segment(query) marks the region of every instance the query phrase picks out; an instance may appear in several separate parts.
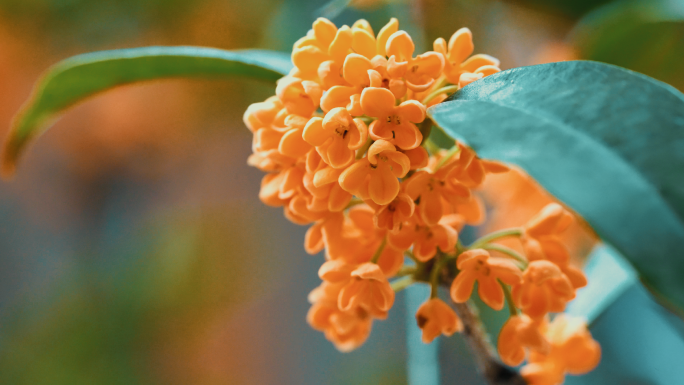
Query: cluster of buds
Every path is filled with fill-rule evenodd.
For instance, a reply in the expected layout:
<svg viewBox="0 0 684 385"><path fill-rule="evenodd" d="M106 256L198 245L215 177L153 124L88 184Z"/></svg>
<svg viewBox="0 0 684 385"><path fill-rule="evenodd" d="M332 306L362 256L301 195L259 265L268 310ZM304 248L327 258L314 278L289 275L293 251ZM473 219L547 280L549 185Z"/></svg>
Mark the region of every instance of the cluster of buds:
<svg viewBox="0 0 684 385"><path fill-rule="evenodd" d="M501 309L510 285L515 303L508 306L522 311L540 332L554 327L542 322L547 313L562 311L565 303L574 297L574 290L587 283L581 271L569 266L567 253L554 234L566 225L566 211L557 221L553 210L515 234L521 237L528 257L488 242L476 241L471 248L462 246L458 234L465 225L478 225L484 221L484 204L474 192L489 174L509 171L503 164L478 158L473 150L458 142L452 149L440 149L426 138L433 122L426 118L426 108L446 99L449 94L476 80L499 71L499 60L484 54L473 55L472 33L465 27L453 34L448 43L441 37L434 42L434 50L415 56L413 39L393 19L376 34L364 19L340 28L320 17L306 36L295 43L292 54L293 70L278 82L275 96L249 107L243 119L254 135L253 152L247 163L267 172L262 181L259 197L267 205L284 208L284 215L295 224L311 225L305 237L305 250L312 255L325 250L326 261L318 271L323 283L310 294L309 325L323 333L341 352L355 349L368 338L373 320L385 319L402 284L388 281L395 276L414 281L426 276L434 284L445 283L443 271L459 271L452 283L451 296L455 302L467 302L476 280L482 300L494 309ZM438 298L435 286L430 299L418 310L417 319L426 343L441 334L450 335L463 327L451 307ZM502 356L507 364L534 347L508 326ZM534 353L549 353L548 343ZM404 266L405 257L413 259L413 266ZM539 367L547 364L529 357ZM576 369L566 365L561 371Z"/></svg>

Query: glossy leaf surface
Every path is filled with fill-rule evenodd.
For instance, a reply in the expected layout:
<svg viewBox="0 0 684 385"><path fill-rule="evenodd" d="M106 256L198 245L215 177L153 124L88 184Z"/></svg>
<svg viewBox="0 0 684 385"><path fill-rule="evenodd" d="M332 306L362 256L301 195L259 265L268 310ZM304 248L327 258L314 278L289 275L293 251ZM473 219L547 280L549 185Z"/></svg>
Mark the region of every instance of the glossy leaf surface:
<svg viewBox="0 0 684 385"><path fill-rule="evenodd" d="M605 241L612 245L635 266L644 282L671 303L684 310L684 178L684 96L674 88L637 73L601 63L577 61L525 67L501 72L471 84L453 95L450 100L429 109L427 114L450 135L463 140L474 148L480 156L516 164L524 169L551 193L581 215Z"/></svg>
<svg viewBox="0 0 684 385"><path fill-rule="evenodd" d="M211 78L233 76L249 77L273 82L289 72L292 66L289 55L280 52L260 50L228 51L217 49L197 47L147 47L98 52L80 55L67 59L51 67L37 83L32 96L15 119L5 146L3 157L3 169L9 173L14 169L17 159L29 141L42 133L58 118L60 113L77 103L100 92L122 85L143 81L177 77L202 78Z"/></svg>

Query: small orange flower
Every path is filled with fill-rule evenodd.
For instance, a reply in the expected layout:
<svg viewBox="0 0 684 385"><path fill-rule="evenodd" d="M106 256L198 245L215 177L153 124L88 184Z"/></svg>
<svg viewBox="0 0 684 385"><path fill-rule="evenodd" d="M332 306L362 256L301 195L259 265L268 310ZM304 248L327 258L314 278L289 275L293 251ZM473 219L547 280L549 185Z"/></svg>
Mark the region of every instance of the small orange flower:
<svg viewBox="0 0 684 385"><path fill-rule="evenodd" d="M397 150L390 142L383 140L378 140L369 147L367 157L357 161L343 172L339 178L339 182L343 189L365 200L370 199L378 205L385 205L391 203L400 191L400 185L398 179L405 176L409 172L410 162L407 156Z"/></svg>
<svg viewBox="0 0 684 385"><path fill-rule="evenodd" d="M546 259L556 264L570 280L575 288L586 286L587 282L586 277L582 271L570 265L570 255L560 236L572 223L574 219L573 215L557 203L550 203L545 207L523 227L524 231L521 240L526 254L529 260L539 260Z"/></svg>
<svg viewBox="0 0 684 385"><path fill-rule="evenodd" d="M389 58L388 65L388 72L392 78L404 78L408 88L416 92L426 91L433 84L435 79L439 77L444 66L444 56L436 52L429 52L419 55L415 58L412 57L415 46L410 36L404 31L397 31L391 35L387 42L386 49L386 53Z"/></svg>
<svg viewBox="0 0 684 385"><path fill-rule="evenodd" d="M305 156L311 149L312 145L308 143L302 138L302 134L309 119L294 114L288 116L285 120L285 124L287 128L280 141L278 147L279 152L284 155L293 158L300 158Z"/></svg>
<svg viewBox="0 0 684 385"><path fill-rule="evenodd" d="M451 36L448 45L443 38L438 38L434 43L434 50L442 54L445 60L444 75L449 82L463 87L473 81L499 71L499 60L488 55L478 54L468 58L474 50L471 31L467 28L462 28Z"/></svg>
<svg viewBox="0 0 684 385"><path fill-rule="evenodd" d="M395 78L390 75L388 69L389 64L388 60L381 56L377 56L370 61L373 63L373 69L368 71L368 74L370 82L370 87L376 87L388 89L393 94L395 98L399 99L405 96L407 92L407 85L405 80L401 78Z"/></svg>
<svg viewBox="0 0 684 385"><path fill-rule="evenodd" d="M498 350L501 360L506 364L510 366L516 366L523 362L526 354L524 349L529 348L544 353L548 353L549 349L549 345L545 338L539 330L539 322L532 320L529 316L522 314L523 315L513 316L505 323L500 332L498 340Z"/></svg>
<svg viewBox="0 0 684 385"><path fill-rule="evenodd" d="M521 279L521 271L511 260L491 257L487 251L482 249L473 249L460 254L457 261L457 266L460 271L451 286L451 297L454 302L461 303L465 302L470 298L474 284L477 280L478 286L478 293L483 302L496 310L502 310L504 303L504 293L502 288L497 280L510 285L516 285L520 283Z"/></svg>
<svg viewBox="0 0 684 385"><path fill-rule="evenodd" d="M277 96L271 96L266 101L252 104L248 107L243 116L243 121L250 131L254 133L257 130L261 128L268 128L277 129L276 127L284 127L284 120L288 113L280 101Z"/></svg>
<svg viewBox="0 0 684 385"><path fill-rule="evenodd" d="M379 266L373 263L364 263L351 272L351 280L341 291L338 300L338 305L339 309L345 311L358 307L362 307L371 314L382 314L388 311L392 306L394 302L395 294L385 276Z"/></svg>
<svg viewBox="0 0 684 385"><path fill-rule="evenodd" d="M584 321L578 318L571 318L561 314L556 317L544 333L550 344L550 351L546 353L531 351L528 364L521 369L521 374L528 384L535 385L551 385L560 384L564 381L565 373L576 375L584 374L592 370L599 364L601 357L601 347L592 337Z"/></svg>
<svg viewBox="0 0 684 385"><path fill-rule="evenodd" d="M416 170L428 166L429 162L429 155L427 151L424 147L419 146L413 149L401 151L410 159L410 170Z"/></svg>
<svg viewBox="0 0 684 385"><path fill-rule="evenodd" d="M562 272L558 266L549 261L543 260L531 261L523 275L523 282L519 285L513 287L512 294L515 301L519 308L532 318L537 319L551 312L561 312L564 310L566 303L575 297L573 286L567 276Z"/></svg>
<svg viewBox="0 0 684 385"><path fill-rule="evenodd" d="M346 230L346 237L348 241L346 245L346 251L342 257L351 263L360 263L369 262L373 257L387 236L387 230L374 225L375 211L368 206L364 205L359 205L350 209L348 214L350 226ZM402 251L395 248L390 245L385 245L379 257L377 263L387 278L395 275L403 265L404 257Z"/></svg>
<svg viewBox="0 0 684 385"><path fill-rule="evenodd" d="M380 247L387 234L386 230L375 227L373 223L374 211L367 206L361 205L352 208L348 213L347 218L331 215L315 225L315 230L311 230L311 234L307 234L308 240L310 237L312 251L316 252L318 246L325 243L326 251L326 257L335 264L327 263L323 265L321 273L327 269L333 268L337 269L347 266L347 275L357 266L370 261ZM403 265L403 252L387 244L380 254L377 264L386 277L394 276ZM320 275L323 280L331 280L327 277Z"/></svg>
<svg viewBox="0 0 684 385"><path fill-rule="evenodd" d="M381 87L390 90L396 98L401 98L406 93L406 88L405 83L401 80L395 79L391 79L387 72L387 61L384 57L376 56L370 60L363 56L355 53L352 53L347 56L341 69L342 83L333 85L321 98L321 109L326 112L335 107L344 107L354 116L364 115L360 102L361 93L365 87ZM325 64L321 67L331 66L330 71L333 71L332 64Z"/></svg>
<svg viewBox="0 0 684 385"><path fill-rule="evenodd" d="M568 252L558 238L558 235L563 232L571 225L574 220L573 216L559 204L555 203L549 203L534 217L530 219L524 227L523 242L525 245L527 257L531 260L549 259L555 263L565 263L569 258ZM549 244L545 251L544 240Z"/></svg>
<svg viewBox="0 0 684 385"><path fill-rule="evenodd" d="M261 188L259 194L259 198L266 204L270 206L277 207L282 206L288 202L293 197L301 192L303 187L302 181L305 171L304 167L301 163L297 163L285 168L278 172L270 173L264 176L261 183Z"/></svg>
<svg viewBox="0 0 684 385"><path fill-rule="evenodd" d="M367 116L378 118L369 126L370 135L373 140L385 139L403 150L413 149L419 146L423 138L415 123L420 123L425 119L426 113L425 106L414 100L408 100L395 107L395 98L390 90L383 88L370 87L363 90L360 102L364 112Z"/></svg>
<svg viewBox="0 0 684 385"><path fill-rule="evenodd" d="M313 255L323 250L330 241L330 235L341 234L344 220L344 213L338 212L330 215L318 221L307 230L304 244L306 252Z"/></svg>
<svg viewBox="0 0 684 385"><path fill-rule="evenodd" d="M419 328L422 329L422 341L427 344L432 342L435 338L441 334L446 336L450 336L463 329L463 324L457 316L453 309L441 300L437 298L432 298L420 306L416 314L416 320Z"/></svg>
<svg viewBox="0 0 684 385"><path fill-rule="evenodd" d="M364 122L359 119L353 119L347 110L343 108L333 108L323 119L316 117L310 119L303 131L303 139L311 145L316 146L317 151L325 162L334 168L344 168L351 164L354 160L355 150L361 147L367 141L368 129Z"/></svg>
<svg viewBox="0 0 684 385"><path fill-rule="evenodd" d="M385 206L378 207L374 216L374 224L379 228L390 230L398 230L402 222L410 218L413 214L415 209L415 205L412 199L405 193L399 193L395 199L387 205Z"/></svg>
<svg viewBox="0 0 684 385"><path fill-rule="evenodd" d="M498 162L480 159L471 148L459 142L458 144L459 150L459 155L455 162L451 165L449 176L455 178L465 185L470 188L474 188L478 187L482 184L487 173L500 173L507 172L510 168Z"/></svg>
<svg viewBox="0 0 684 385"><path fill-rule="evenodd" d="M351 278L351 274L359 265L349 263L343 260L338 259L325 262L319 269L318 274L322 280L331 283L342 283L346 284Z"/></svg>
<svg viewBox="0 0 684 385"><path fill-rule="evenodd" d="M304 80L290 76L286 76L278 81L276 89L276 95L290 114L295 114L304 117L310 117L313 113L318 108L322 94L322 90L319 84L313 81Z"/></svg>
<svg viewBox="0 0 684 385"><path fill-rule="evenodd" d="M413 200L418 201L417 210L422 221L427 224L435 224L441 219L445 212L445 204L455 205L462 201L467 200L471 194L470 190L454 178L448 178L445 174L446 169L434 174L427 171L417 171L406 183L406 192Z"/></svg>
<svg viewBox="0 0 684 385"><path fill-rule="evenodd" d="M307 172L304 177L303 182L304 186L313 196L314 201L321 201L322 205L332 212L338 212L344 210L352 199L352 195L341 188L338 181L340 175L344 169L335 169L327 165L316 151L312 151L307 156ZM312 204L316 206L317 202Z"/></svg>
<svg viewBox="0 0 684 385"><path fill-rule="evenodd" d="M454 248L458 240L458 234L451 216L446 216L441 219L439 223L432 225L421 224L415 217L401 224L398 229L389 233L388 238L388 242L394 247L400 250L407 250L413 245L413 251L414 255L419 261L424 262L433 258L437 252L438 247L443 252L451 252Z"/></svg>
<svg viewBox="0 0 684 385"><path fill-rule="evenodd" d="M342 311L337 308L337 299L340 291L344 285L338 283L332 284L324 281L320 286L312 291L309 296L309 302L313 304L307 314L307 322L316 330L323 331L327 339L334 343L337 349L343 352L348 352L355 349L364 343L370 333L372 322L372 317L362 308L357 308L347 311Z"/></svg>

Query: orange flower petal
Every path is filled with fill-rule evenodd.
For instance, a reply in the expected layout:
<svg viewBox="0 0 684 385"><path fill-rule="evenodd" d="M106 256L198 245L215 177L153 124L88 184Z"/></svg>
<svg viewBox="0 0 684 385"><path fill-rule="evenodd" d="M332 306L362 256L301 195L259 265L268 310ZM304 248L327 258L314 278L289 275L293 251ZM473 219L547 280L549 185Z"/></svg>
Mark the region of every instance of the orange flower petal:
<svg viewBox="0 0 684 385"><path fill-rule="evenodd" d="M463 71L470 72L474 72L478 69L485 66L491 66L498 67L500 63L499 60L491 56L483 54L474 55L464 62L461 67Z"/></svg>
<svg viewBox="0 0 684 385"><path fill-rule="evenodd" d="M326 113L334 108L339 107L346 108L350 101L352 96L360 91L356 87L348 86L333 86L322 96L320 104L321 109Z"/></svg>
<svg viewBox="0 0 684 385"><path fill-rule="evenodd" d="M330 166L337 169L341 169L346 167L350 165L354 160L354 151L349 149L344 141L336 138L330 145L327 149L327 155Z"/></svg>
<svg viewBox="0 0 684 385"><path fill-rule="evenodd" d="M362 188L362 186L366 181L369 174L370 164L366 158L359 160L343 171L339 178L339 184L344 190L356 195Z"/></svg>
<svg viewBox="0 0 684 385"><path fill-rule="evenodd" d="M346 56L351 49L352 43L352 32L350 28L345 25L338 29L335 37L328 50L328 53L333 60L339 63L343 63Z"/></svg>
<svg viewBox="0 0 684 385"><path fill-rule="evenodd" d="M352 199L352 194L345 191L340 187L338 183L335 183L332 187L330 191L329 199L328 208L331 212L336 212L344 210Z"/></svg>
<svg viewBox="0 0 684 385"><path fill-rule="evenodd" d="M458 64L462 63L467 57L471 55L474 50L474 45L472 39L472 32L467 28L461 28L452 35L448 44L448 56L447 60L453 63Z"/></svg>
<svg viewBox="0 0 684 385"><path fill-rule="evenodd" d="M322 123L323 119L319 117L314 117L309 120L302 133L303 140L310 144L314 146L320 146L324 144L333 137L332 133L324 129Z"/></svg>
<svg viewBox="0 0 684 385"><path fill-rule="evenodd" d="M467 271L461 271L454 280L451 286L450 291L450 295L453 301L457 303L462 303L466 302L470 298L476 278L474 275Z"/></svg>
<svg viewBox="0 0 684 385"><path fill-rule="evenodd" d="M371 30L370 34L366 29L356 28L352 28L352 47L353 51L369 59L373 58L376 54L376 42Z"/></svg>
<svg viewBox="0 0 684 385"><path fill-rule="evenodd" d="M376 141L369 147L367 157L370 163L377 166L378 160L378 155L384 152L395 152L396 150L395 146L388 141L380 139Z"/></svg>
<svg viewBox="0 0 684 385"><path fill-rule="evenodd" d="M361 95L361 105L365 114L372 117L381 118L385 118L394 112L395 106L395 98L391 91L384 88L369 88L364 89Z"/></svg>
<svg viewBox="0 0 684 385"><path fill-rule="evenodd" d="M343 78L353 86L362 87L368 87L370 84L370 80L368 71L373 69L373 67L369 59L357 53L351 53L345 58L343 69Z"/></svg>
<svg viewBox="0 0 684 385"><path fill-rule="evenodd" d="M379 205L384 205L390 203L398 195L400 188L400 184L396 177L390 173L377 173L370 179L369 188L369 193L372 200Z"/></svg>
<svg viewBox="0 0 684 385"><path fill-rule="evenodd" d="M410 100L402 103L396 108L396 114L401 116L404 119L414 123L422 123L426 116L426 109L424 105L419 102L415 100Z"/></svg>
<svg viewBox="0 0 684 385"><path fill-rule="evenodd" d="M337 32L337 28L334 23L327 19L323 18L318 18L313 24L314 35L319 42L324 46L329 46L335 38Z"/></svg>
<svg viewBox="0 0 684 385"><path fill-rule="evenodd" d="M302 138L303 129L293 129L284 134L281 140L278 149L283 155L295 158L304 157L311 149L313 147Z"/></svg>
<svg viewBox="0 0 684 385"><path fill-rule="evenodd" d="M389 36L386 46L386 54L388 57L395 56L397 61L402 62L411 60L415 47L415 46L410 36L404 31L398 31Z"/></svg>
<svg viewBox="0 0 684 385"><path fill-rule="evenodd" d="M382 56L386 56L386 47L387 41L392 34L398 31L398 27L399 23L396 18L391 18L389 22L380 30L377 36L376 46L377 54Z"/></svg>
<svg viewBox="0 0 684 385"><path fill-rule="evenodd" d="M404 154L409 158L410 164L410 169L413 170L426 167L428 165L429 157L427 150L423 147L417 147L417 148L409 150L404 151Z"/></svg>
<svg viewBox="0 0 684 385"><path fill-rule="evenodd" d="M488 279L478 279L478 293L483 302L489 306L493 309L497 311L503 309L504 303L504 296L503 289L493 276Z"/></svg>

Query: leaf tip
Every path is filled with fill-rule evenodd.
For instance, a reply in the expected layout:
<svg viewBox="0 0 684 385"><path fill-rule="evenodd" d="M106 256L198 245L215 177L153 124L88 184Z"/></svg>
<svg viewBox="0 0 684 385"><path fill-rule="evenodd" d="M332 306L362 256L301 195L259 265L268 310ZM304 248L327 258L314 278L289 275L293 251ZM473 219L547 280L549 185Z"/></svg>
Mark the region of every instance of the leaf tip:
<svg viewBox="0 0 684 385"><path fill-rule="evenodd" d="M0 178L6 181L12 181L16 172L16 164L15 160L10 157L5 155L2 160L2 164L0 167Z"/></svg>
<svg viewBox="0 0 684 385"><path fill-rule="evenodd" d="M0 178L6 181L12 180L16 172L18 156L21 146L17 138L15 129L13 127L6 139L4 145L0 167Z"/></svg>

